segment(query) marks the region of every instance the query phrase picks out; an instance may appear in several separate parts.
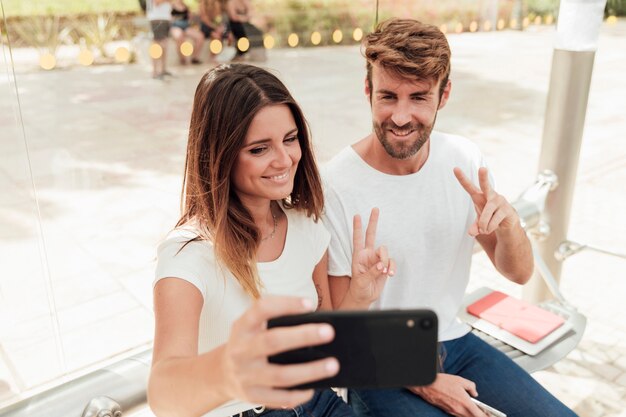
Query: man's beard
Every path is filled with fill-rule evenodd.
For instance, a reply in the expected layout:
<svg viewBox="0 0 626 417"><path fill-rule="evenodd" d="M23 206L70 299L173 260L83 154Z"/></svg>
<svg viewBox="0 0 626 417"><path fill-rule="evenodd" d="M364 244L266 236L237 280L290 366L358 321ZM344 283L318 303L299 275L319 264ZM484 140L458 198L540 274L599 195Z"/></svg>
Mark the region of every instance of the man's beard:
<svg viewBox="0 0 626 417"><path fill-rule="evenodd" d="M395 159L404 160L409 158L415 155L429 139L436 119L436 114L432 124L427 125L408 123L401 127L390 121L379 124L374 122L373 126L375 134L389 156ZM389 141L387 137L390 129L401 131L415 131L410 134L418 133L415 141L407 144L401 143L393 143Z"/></svg>

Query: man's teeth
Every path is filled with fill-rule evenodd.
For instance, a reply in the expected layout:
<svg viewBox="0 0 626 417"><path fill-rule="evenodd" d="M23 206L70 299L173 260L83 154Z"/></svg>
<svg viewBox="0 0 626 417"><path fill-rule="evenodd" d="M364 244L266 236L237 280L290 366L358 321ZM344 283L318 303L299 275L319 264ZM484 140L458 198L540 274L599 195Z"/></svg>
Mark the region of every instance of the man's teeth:
<svg viewBox="0 0 626 417"><path fill-rule="evenodd" d="M413 132L413 130L401 131L391 130L394 135L399 136L407 136Z"/></svg>

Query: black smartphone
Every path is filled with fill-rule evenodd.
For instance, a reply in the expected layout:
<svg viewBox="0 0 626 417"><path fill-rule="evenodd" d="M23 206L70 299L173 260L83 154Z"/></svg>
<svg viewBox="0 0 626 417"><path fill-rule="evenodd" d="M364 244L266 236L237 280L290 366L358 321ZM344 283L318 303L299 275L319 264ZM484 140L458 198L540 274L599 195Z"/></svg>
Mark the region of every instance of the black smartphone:
<svg viewBox="0 0 626 417"><path fill-rule="evenodd" d="M327 344L308 347L280 353L269 357L269 362L277 364L290 364L307 362L328 357L336 357L340 364L340 372L333 377L293 387L298 389L311 388L343 387L356 388L385 388L426 385L433 382L437 374L438 336L438 324L436 315L432 310L419 309L415 310L353 311L328 311L286 316L272 319L268 322L268 327L291 326L309 323L330 323L335 329L335 339Z"/></svg>

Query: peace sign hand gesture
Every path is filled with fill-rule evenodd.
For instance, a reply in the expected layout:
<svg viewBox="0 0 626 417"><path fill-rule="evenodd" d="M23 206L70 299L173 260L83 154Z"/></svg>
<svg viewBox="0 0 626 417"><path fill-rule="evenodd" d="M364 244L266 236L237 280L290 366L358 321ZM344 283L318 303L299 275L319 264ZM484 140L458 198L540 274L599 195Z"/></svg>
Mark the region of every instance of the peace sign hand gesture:
<svg viewBox="0 0 626 417"><path fill-rule="evenodd" d="M365 239L363 239L363 229L360 215L355 215L353 219L353 243L352 266L352 276L350 282L349 293L353 301L367 309L371 303L379 298L386 281L388 277L395 275L395 262L389 257L385 246L374 247L379 212L379 208L373 208L371 212L367 228L365 234Z"/></svg>
<svg viewBox="0 0 626 417"><path fill-rule="evenodd" d="M469 235L475 237L479 235L488 235L499 229L510 229L519 222L519 216L513 207L505 198L494 191L489 183L488 172L487 168L481 167L478 172L480 188L476 187L465 175L460 168L454 167L454 174L461 185L470 196L473 202L477 215L476 221L470 227L468 231Z"/></svg>

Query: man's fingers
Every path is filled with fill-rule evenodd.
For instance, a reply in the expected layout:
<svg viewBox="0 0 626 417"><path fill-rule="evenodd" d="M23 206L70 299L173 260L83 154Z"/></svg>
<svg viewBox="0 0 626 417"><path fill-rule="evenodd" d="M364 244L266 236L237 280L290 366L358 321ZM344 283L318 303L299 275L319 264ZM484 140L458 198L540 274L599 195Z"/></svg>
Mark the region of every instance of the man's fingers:
<svg viewBox="0 0 626 417"><path fill-rule="evenodd" d="M504 210L500 209L494 213L494 214L488 224L486 230L486 234L490 234L495 231L506 217Z"/></svg>
<svg viewBox="0 0 626 417"><path fill-rule="evenodd" d="M376 234L379 215L379 209L374 207L371 211L365 237L365 247L373 248L375 243Z"/></svg>
<svg viewBox="0 0 626 417"><path fill-rule="evenodd" d="M311 323L294 326L282 326L273 328L256 336L254 341L252 342L255 347L255 351L261 356L267 356L276 354L282 352L300 348L328 343L333 340L335 333L333 327L329 324L315 324Z"/></svg>
<svg viewBox="0 0 626 417"><path fill-rule="evenodd" d="M358 214L353 217L353 253L354 253L360 250L364 247L363 238L363 234L361 217Z"/></svg>
<svg viewBox="0 0 626 417"><path fill-rule="evenodd" d="M476 385L473 381L465 379L466 378L459 377L462 381L462 385L463 387L469 395L473 397L477 397L478 395L477 388L476 390Z"/></svg>
<svg viewBox="0 0 626 417"><path fill-rule="evenodd" d="M488 200L491 198L494 192L489 181L489 177L487 168L481 167L478 172L479 178L479 182L480 188L485 195Z"/></svg>
<svg viewBox="0 0 626 417"><path fill-rule="evenodd" d="M299 297L283 296L268 296L256 301L250 309L245 313L235 322L234 326L242 326L248 329L255 329L262 325L271 318L284 315L305 313L314 311L315 307L311 300Z"/></svg>
<svg viewBox="0 0 626 417"><path fill-rule="evenodd" d="M381 273L383 274L387 274L388 272L389 264L389 260L387 248L385 246L381 246L376 250L376 254L378 258L377 266L377 270Z"/></svg>
<svg viewBox="0 0 626 417"><path fill-rule="evenodd" d="M453 171L457 179L461 185L470 195L475 193L479 193L482 191L476 187L465 175L461 169L457 167L456 166L453 170Z"/></svg>
<svg viewBox="0 0 626 417"><path fill-rule="evenodd" d="M475 237L480 234L477 221L473 223L468 230L468 234L473 237Z"/></svg>
<svg viewBox="0 0 626 417"><path fill-rule="evenodd" d="M492 200L486 203L482 210L480 215L477 220L478 227L480 234L487 234L488 225L492 218L494 214L498 208L497 204Z"/></svg>
<svg viewBox="0 0 626 417"><path fill-rule="evenodd" d="M395 275L396 271L396 264L394 259L392 258L389 259L388 276L392 276Z"/></svg>

